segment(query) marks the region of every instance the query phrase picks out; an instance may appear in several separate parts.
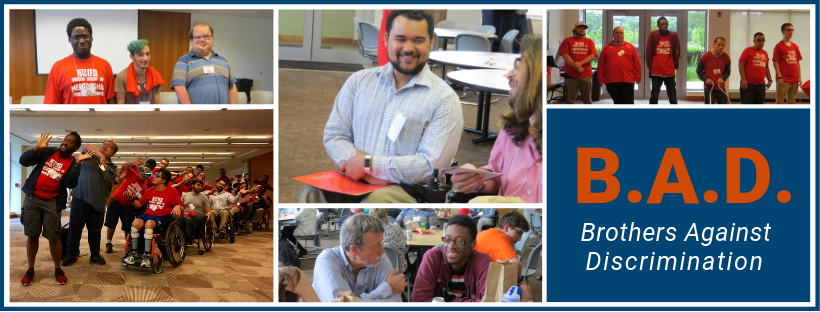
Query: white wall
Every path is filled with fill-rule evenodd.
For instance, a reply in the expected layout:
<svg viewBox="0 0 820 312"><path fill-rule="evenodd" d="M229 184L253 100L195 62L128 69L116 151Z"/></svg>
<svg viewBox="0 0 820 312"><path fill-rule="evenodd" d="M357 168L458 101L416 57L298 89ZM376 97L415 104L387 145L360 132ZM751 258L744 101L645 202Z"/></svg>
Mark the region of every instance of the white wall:
<svg viewBox="0 0 820 312"><path fill-rule="evenodd" d="M548 10L549 16L548 35L547 33L548 46L549 48L548 55L554 55L558 51L559 45L559 41L566 37L562 35L566 32L564 29L564 10Z"/></svg>
<svg viewBox="0 0 820 312"><path fill-rule="evenodd" d="M239 17L193 13L191 15L192 26L201 21L210 24L214 30L214 51L227 59L233 70L236 78L249 78L254 80L253 91L273 91L273 10L270 19L261 18Z"/></svg>
<svg viewBox="0 0 820 312"><path fill-rule="evenodd" d="M22 191L22 187L26 177L25 175L28 171L19 164L19 159L23 152L23 147L19 144L10 141L10 178L8 187L10 196L9 207L8 213L19 215L21 211L23 195ZM18 186L14 186L16 182Z"/></svg>
<svg viewBox="0 0 820 312"><path fill-rule="evenodd" d="M467 30L474 30L482 25L481 10L446 10L446 20L452 20L460 22L466 26Z"/></svg>

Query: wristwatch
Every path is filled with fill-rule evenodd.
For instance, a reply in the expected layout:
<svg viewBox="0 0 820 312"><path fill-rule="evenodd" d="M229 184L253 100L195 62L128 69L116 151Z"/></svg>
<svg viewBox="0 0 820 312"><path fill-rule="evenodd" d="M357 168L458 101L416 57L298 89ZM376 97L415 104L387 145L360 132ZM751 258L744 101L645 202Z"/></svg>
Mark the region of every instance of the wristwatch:
<svg viewBox="0 0 820 312"><path fill-rule="evenodd" d="M371 155L366 155L364 161L364 170L365 174L370 175L371 175L371 171L372 157Z"/></svg>

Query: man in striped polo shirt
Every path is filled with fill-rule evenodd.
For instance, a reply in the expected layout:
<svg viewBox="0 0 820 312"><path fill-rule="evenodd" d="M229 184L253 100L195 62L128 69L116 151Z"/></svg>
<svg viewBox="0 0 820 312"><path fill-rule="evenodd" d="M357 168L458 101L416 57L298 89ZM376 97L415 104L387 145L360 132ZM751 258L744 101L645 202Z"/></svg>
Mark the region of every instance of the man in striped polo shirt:
<svg viewBox="0 0 820 312"><path fill-rule="evenodd" d="M197 23L188 34L192 48L190 52L179 58L174 70L172 84L180 104L236 104L238 97L235 78L230 66L225 58L212 50L214 44L212 27L204 23Z"/></svg>

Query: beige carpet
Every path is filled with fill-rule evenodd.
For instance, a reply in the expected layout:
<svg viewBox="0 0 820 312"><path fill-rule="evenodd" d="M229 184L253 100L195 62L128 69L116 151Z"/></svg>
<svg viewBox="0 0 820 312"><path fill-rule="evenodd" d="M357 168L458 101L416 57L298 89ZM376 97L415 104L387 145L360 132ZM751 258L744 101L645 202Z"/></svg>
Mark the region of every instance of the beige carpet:
<svg viewBox="0 0 820 312"><path fill-rule="evenodd" d="M35 280L30 286L22 286L20 282L28 266L26 256L26 238L19 218L10 219L10 301L15 302L273 302L273 243L272 230L256 231L249 235L242 233L232 245L225 240L216 240L211 251L201 255L197 254L195 245L190 249L183 263L175 269L165 261L163 273L156 274L148 270L122 266L120 260L124 253L125 239L120 231L113 237L114 253L104 253L106 227L103 228L102 249L107 265L90 264L86 230L81 239L79 261L63 269L68 279L68 285L57 285L54 276L54 267L50 254L47 240L41 236L35 269ZM63 214L62 224L67 223L69 214L66 210Z"/></svg>
<svg viewBox="0 0 820 312"><path fill-rule="evenodd" d="M319 71L279 69L279 119L278 123L279 147L279 203L297 203L299 192L303 184L291 178L318 172L338 169L328 156L322 143L323 131L338 91L352 73L346 72ZM493 144L474 145L471 141L477 134L463 132L456 157L460 164L471 163L478 166L486 164ZM507 102L508 97L502 97L498 103L491 104L490 132L498 132L500 116L509 109ZM462 105L465 127L475 127L477 106ZM462 101L475 103L478 99L476 93L470 90Z"/></svg>

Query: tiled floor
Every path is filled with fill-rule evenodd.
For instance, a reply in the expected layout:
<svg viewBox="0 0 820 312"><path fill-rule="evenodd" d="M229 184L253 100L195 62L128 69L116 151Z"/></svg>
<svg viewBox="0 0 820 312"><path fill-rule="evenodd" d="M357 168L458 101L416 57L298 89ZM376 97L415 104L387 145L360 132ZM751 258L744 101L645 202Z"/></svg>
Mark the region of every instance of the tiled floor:
<svg viewBox="0 0 820 312"><path fill-rule="evenodd" d="M273 243L272 230L256 231L249 235L244 233L237 237L233 245L224 240L216 240L211 251L199 256L194 245L189 251L184 262L176 268L165 262L163 273L156 274L147 269L125 268L119 263L124 251L125 239L119 230L113 239L114 253L108 254L103 252L107 265L90 264L86 232L81 239L79 260L70 266L63 268L69 281L67 285L57 285L53 275L54 271L47 240L41 237L35 270L35 279L31 286L23 287L19 282L27 270L26 249L26 238L18 217L10 220L10 301L15 302L230 302L271 302L273 298ZM63 212L62 224L68 223L68 212ZM102 244L104 249L106 228L103 228Z"/></svg>

